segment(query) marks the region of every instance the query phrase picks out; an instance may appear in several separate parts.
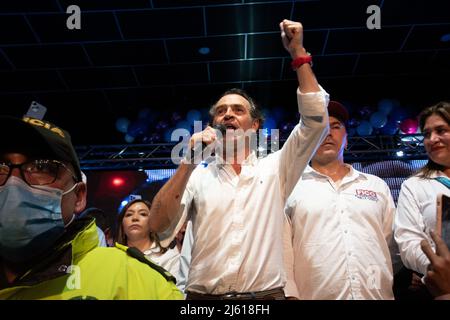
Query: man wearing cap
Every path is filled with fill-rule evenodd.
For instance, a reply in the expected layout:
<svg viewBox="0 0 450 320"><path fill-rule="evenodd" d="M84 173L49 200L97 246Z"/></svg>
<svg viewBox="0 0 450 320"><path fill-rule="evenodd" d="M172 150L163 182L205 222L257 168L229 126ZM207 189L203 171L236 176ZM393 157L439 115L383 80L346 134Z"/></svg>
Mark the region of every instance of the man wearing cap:
<svg viewBox="0 0 450 320"><path fill-rule="evenodd" d="M392 226L395 207L388 185L381 179L375 176L357 171L351 165L344 163L343 153L347 143L346 123L350 116L343 105L331 100L328 106L330 132L316 152L311 161L311 165L307 167L287 202L285 212L291 223L291 242L286 245L285 260L289 276L294 278L297 288L291 288L287 295L303 299L393 299L392 285L394 280L389 246L392 238Z"/></svg>
<svg viewBox="0 0 450 320"><path fill-rule="evenodd" d="M183 297L176 287L170 274L145 259L135 250L121 246L117 248L98 248L98 236L95 223L92 218L74 219L75 215L83 210L86 204L86 187L82 180L79 162L68 133L48 122L31 118L18 119L9 117L0 117L0 171L0 300L5 299L179 299Z"/></svg>

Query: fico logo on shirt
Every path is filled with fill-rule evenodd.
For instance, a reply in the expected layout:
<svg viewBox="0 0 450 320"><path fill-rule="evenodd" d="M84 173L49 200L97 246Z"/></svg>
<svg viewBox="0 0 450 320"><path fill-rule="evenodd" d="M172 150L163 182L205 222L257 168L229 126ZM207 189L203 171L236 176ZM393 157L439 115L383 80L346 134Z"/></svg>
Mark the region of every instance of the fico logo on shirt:
<svg viewBox="0 0 450 320"><path fill-rule="evenodd" d="M356 192L355 196L360 199L365 199L374 201L378 201L377 193L375 191L369 190L360 189L356 189L355 192Z"/></svg>

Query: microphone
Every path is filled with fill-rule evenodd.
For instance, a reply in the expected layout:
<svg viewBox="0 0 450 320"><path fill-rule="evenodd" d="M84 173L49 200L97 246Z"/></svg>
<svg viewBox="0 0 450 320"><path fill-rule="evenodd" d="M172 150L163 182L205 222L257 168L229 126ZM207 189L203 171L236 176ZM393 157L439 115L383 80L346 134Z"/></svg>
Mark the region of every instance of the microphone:
<svg viewBox="0 0 450 320"><path fill-rule="evenodd" d="M217 131L219 131L222 135L222 139L226 133L226 126L222 124L216 124L211 127ZM206 143L202 141L202 153L207 146L207 144ZM193 149L192 151L194 151Z"/></svg>
<svg viewBox="0 0 450 320"><path fill-rule="evenodd" d="M225 135L227 129L225 125L223 124L216 124L212 126L212 128L219 131L220 133L221 131L222 137Z"/></svg>
<svg viewBox="0 0 450 320"><path fill-rule="evenodd" d="M200 149L199 146L192 148L188 154L190 154L190 156L186 159L190 161L194 159L194 155L203 154L208 145L204 142L202 140L201 145L201 150L198 149ZM226 133L226 126L222 124L216 124L211 127L222 134L222 139Z"/></svg>

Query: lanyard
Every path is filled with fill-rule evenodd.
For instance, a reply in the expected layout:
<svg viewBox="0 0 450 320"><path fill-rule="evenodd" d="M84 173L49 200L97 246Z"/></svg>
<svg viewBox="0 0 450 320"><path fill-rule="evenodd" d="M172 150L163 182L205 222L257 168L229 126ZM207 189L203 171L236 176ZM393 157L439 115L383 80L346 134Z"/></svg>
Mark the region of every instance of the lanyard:
<svg viewBox="0 0 450 320"><path fill-rule="evenodd" d="M450 179L446 177L435 177L437 178L433 178L436 180L446 186L446 187L450 189Z"/></svg>

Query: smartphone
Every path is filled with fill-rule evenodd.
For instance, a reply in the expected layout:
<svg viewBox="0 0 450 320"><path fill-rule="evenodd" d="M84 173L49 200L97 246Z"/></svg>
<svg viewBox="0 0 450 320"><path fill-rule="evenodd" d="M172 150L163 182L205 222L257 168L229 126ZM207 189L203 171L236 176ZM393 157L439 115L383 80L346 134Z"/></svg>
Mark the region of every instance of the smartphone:
<svg viewBox="0 0 450 320"><path fill-rule="evenodd" d="M437 198L437 220L436 231L442 238L450 249L450 197L443 194L439 194Z"/></svg>
<svg viewBox="0 0 450 320"><path fill-rule="evenodd" d="M47 110L48 109L44 106L35 101L33 101L30 106L26 114L25 113L25 117L29 117L41 120L43 119L45 114Z"/></svg>

